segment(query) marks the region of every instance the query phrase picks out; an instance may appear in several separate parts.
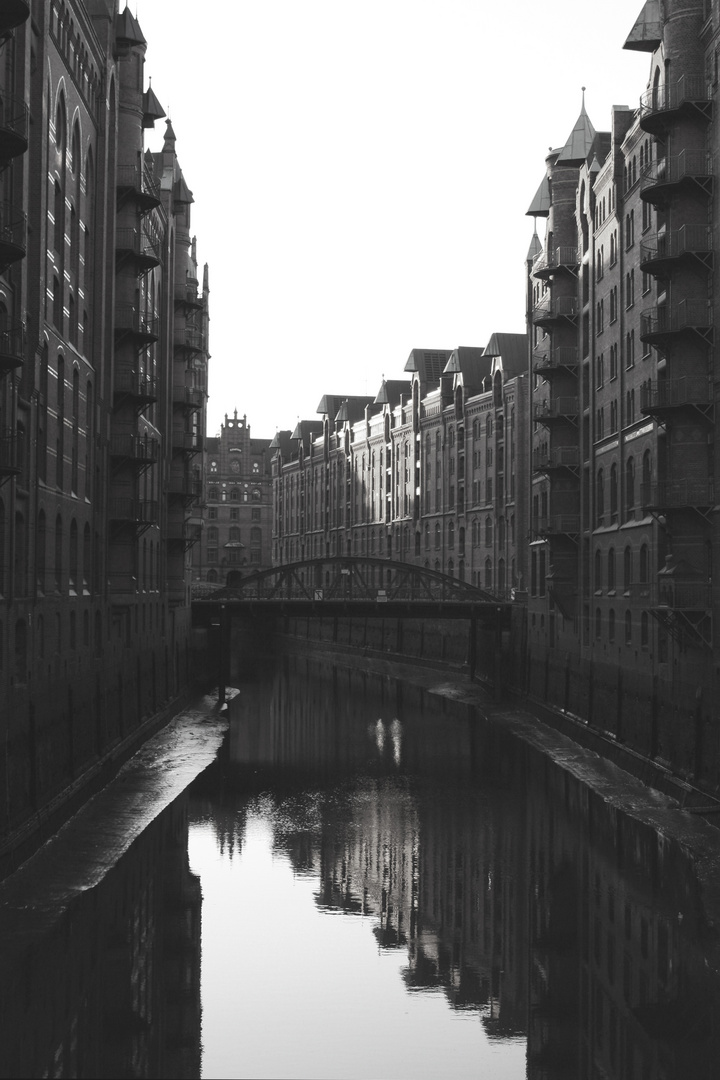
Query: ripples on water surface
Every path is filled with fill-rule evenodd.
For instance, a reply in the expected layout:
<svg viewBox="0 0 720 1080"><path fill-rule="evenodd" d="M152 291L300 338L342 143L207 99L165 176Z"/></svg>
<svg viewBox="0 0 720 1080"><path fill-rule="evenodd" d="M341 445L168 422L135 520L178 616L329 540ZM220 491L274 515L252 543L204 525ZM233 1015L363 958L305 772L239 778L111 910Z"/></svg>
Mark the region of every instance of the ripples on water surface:
<svg viewBox="0 0 720 1080"><path fill-rule="evenodd" d="M287 660L274 672L244 687L222 753L184 797L156 820L99 888L79 898L66 919L26 958L0 992L5 1031L24 1031L0 1057L7 1075L420 1078L477 1077L502 1080L717 1080L719 991L713 968L716 946L693 871L676 845L612 807L560 768L464 707L388 679Z"/></svg>

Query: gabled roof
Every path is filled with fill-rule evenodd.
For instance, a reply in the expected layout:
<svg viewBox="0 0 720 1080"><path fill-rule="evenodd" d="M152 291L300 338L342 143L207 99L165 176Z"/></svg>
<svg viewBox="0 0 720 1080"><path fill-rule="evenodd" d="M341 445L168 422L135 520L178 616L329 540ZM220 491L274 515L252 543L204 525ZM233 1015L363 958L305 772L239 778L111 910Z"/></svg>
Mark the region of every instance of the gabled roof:
<svg viewBox="0 0 720 1080"><path fill-rule="evenodd" d="M276 431L274 438L271 440L269 448L274 451L279 451L285 457L289 457L292 451L291 442L292 437L290 430Z"/></svg>
<svg viewBox="0 0 720 1080"><path fill-rule="evenodd" d="M557 163L563 165L580 165L586 161L593 147L596 132L586 112L583 93L583 101L580 113L571 134L560 152Z"/></svg>
<svg viewBox="0 0 720 1080"><path fill-rule="evenodd" d="M365 413L365 409L373 404L373 399L370 397L353 396L344 398L335 416L336 423L340 424L348 422L353 423L363 418Z"/></svg>
<svg viewBox="0 0 720 1080"><path fill-rule="evenodd" d="M548 217L551 205L551 200L549 180L546 173L526 213L526 216L539 216Z"/></svg>
<svg viewBox="0 0 720 1080"><path fill-rule="evenodd" d="M486 356L498 357L502 359L503 372L510 377L523 373L527 370L528 358L528 339L526 334L514 333L494 333L491 338L485 351Z"/></svg>
<svg viewBox="0 0 720 1080"><path fill-rule="evenodd" d="M143 128L153 128L155 120L167 116L153 90L150 84L148 90L144 92L142 99L143 117L142 124Z"/></svg>
<svg viewBox="0 0 720 1080"><path fill-rule="evenodd" d="M334 419L342 403L345 399L347 395L324 394L316 410L318 414L327 415Z"/></svg>
<svg viewBox="0 0 720 1080"><path fill-rule="evenodd" d="M404 368L406 372L418 373L421 385L425 389L439 386L442 372L453 350L441 349L423 349L415 348L411 352Z"/></svg>
<svg viewBox="0 0 720 1080"><path fill-rule="evenodd" d="M537 231L534 231L526 259L529 261L533 261L542 250L542 245L538 236Z"/></svg>
<svg viewBox="0 0 720 1080"><path fill-rule="evenodd" d="M659 6L659 0L646 0L642 10L624 44L623 49L634 51L653 52L662 43L662 25Z"/></svg>
<svg viewBox="0 0 720 1080"><path fill-rule="evenodd" d="M461 375L463 384L466 390L471 392L482 390L484 378L490 375L491 371L492 357L485 354L485 350L480 347L457 347L452 353L444 369L443 374Z"/></svg>
<svg viewBox="0 0 720 1080"><path fill-rule="evenodd" d="M310 440L313 436L322 434L324 426L322 421L310 420L304 420L298 422L291 436L291 440L296 440L302 442L304 446L308 446Z"/></svg>
<svg viewBox="0 0 720 1080"><path fill-rule="evenodd" d="M116 41L131 45L147 44L146 40L143 35L138 22L132 14L127 5L125 9L122 13L117 14L115 20L115 31Z"/></svg>
<svg viewBox="0 0 720 1080"><path fill-rule="evenodd" d="M379 391L373 402L376 405L387 405L394 407L399 404L401 396L408 397L412 394L412 382L405 380L383 380Z"/></svg>

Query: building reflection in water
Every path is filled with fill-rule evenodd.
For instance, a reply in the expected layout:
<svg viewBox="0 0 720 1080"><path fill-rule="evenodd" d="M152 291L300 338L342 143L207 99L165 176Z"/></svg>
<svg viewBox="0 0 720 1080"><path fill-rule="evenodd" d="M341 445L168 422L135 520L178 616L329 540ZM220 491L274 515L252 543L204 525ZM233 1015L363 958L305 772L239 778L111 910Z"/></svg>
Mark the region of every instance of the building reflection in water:
<svg viewBox="0 0 720 1080"><path fill-rule="evenodd" d="M218 839L226 849L242 844L244 809L261 793L274 825L275 847L289 854L296 872L318 877L317 904L321 909L373 916L379 946L406 951L405 981L409 993L442 988L452 1009L476 1011L490 1039L527 1038L527 1076L533 1080L608 1078L612 1080L714 1079L719 1057L717 954L692 867L679 847L598 795L553 762L496 727L479 723L466 706L438 699L384 677L318 667L305 660L286 660L269 690L261 682L244 690L240 716L232 721L228 759L222 767L227 796L214 810Z"/></svg>
<svg viewBox="0 0 720 1080"><path fill-rule="evenodd" d="M22 934L15 934L7 911L0 918L0 947L2 954L0 1076L102 1077L198 1077L200 1073L200 945L201 899L199 879L189 871L187 849L187 796L165 810L137 840L99 886L77 894L64 914L49 928L43 927L44 918L22 917Z"/></svg>

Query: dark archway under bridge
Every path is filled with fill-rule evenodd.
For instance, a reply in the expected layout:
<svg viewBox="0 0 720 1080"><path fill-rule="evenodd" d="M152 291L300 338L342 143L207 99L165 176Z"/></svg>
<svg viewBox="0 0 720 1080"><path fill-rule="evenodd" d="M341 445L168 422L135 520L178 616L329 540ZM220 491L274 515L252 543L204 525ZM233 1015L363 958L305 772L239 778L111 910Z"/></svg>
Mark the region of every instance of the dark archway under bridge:
<svg viewBox="0 0 720 1080"><path fill-rule="evenodd" d="M192 602L192 620L195 627L219 630L219 662L223 671L233 621L246 619L301 618L424 620L465 620L468 624L468 674L474 676L478 627L491 635L496 653L500 651L503 631L510 630L512 605L464 581L428 568L401 561L368 557L349 557L335 556L283 564L236 580L233 584L212 592L196 585ZM499 661L494 670L500 671Z"/></svg>

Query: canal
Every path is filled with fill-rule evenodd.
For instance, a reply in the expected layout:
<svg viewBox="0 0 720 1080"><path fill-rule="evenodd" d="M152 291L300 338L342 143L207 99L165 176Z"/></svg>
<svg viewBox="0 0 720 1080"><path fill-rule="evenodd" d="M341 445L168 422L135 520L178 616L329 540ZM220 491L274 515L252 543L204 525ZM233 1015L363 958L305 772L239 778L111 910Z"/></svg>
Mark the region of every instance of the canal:
<svg viewBox="0 0 720 1080"><path fill-rule="evenodd" d="M67 833L59 853L41 852L27 872L33 888L10 879L0 886L1 1076L212 1077L486 1077L492 1080L710 1080L717 1077L720 1043L717 917L720 913L720 832L554 733L523 736L506 723L482 720L457 683L440 675L412 681L286 656L242 684L223 737L208 705L190 717L175 743L212 762L157 814L147 812L115 859L108 859L104 837L117 836L120 803L142 787L132 770L121 776L108 810L97 807L84 834ZM172 757L165 744L149 754L154 771L145 788L159 789ZM83 873L61 887L57 875L80 856Z"/></svg>

